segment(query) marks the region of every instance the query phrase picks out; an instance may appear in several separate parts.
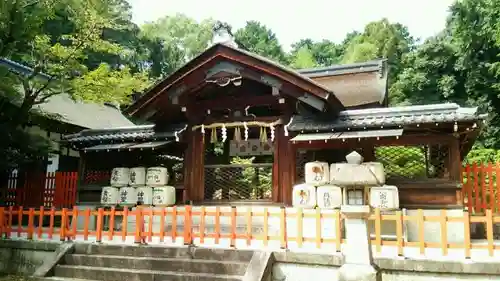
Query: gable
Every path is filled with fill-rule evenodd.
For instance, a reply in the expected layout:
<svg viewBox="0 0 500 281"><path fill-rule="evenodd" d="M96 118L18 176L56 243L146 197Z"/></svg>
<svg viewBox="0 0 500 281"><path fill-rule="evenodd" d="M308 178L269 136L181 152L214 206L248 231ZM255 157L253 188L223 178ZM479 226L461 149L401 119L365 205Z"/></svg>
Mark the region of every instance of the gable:
<svg viewBox="0 0 500 281"><path fill-rule="evenodd" d="M160 100L164 103L178 103L182 96L187 95L198 90L210 80L223 72L227 76L241 76L261 82L275 88L284 93L304 102L319 111L339 111L344 108L340 101L336 98L332 91L318 83L296 72L269 60L248 52L223 45L217 44L210 48L177 71L151 88L147 93L127 109L128 113L134 115L142 115L148 112Z"/></svg>

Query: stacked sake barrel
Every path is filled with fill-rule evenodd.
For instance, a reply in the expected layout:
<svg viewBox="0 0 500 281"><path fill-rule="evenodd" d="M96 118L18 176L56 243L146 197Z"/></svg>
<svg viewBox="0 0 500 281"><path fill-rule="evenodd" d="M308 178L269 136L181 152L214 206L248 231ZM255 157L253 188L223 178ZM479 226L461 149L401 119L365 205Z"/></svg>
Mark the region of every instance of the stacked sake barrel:
<svg viewBox="0 0 500 281"><path fill-rule="evenodd" d="M297 185L293 187L293 206L297 207L310 208L318 207L324 209L334 209L339 208L343 204L347 204L346 199L342 192L344 188L350 188L354 187L363 189L369 187L370 206L382 209L399 209L399 200L397 187L388 185L385 185L385 172L382 163L376 162L368 162L362 163L363 159L356 151L346 156L347 163L334 163L330 165L325 162L308 162L305 166L305 183Z"/></svg>
<svg viewBox="0 0 500 281"><path fill-rule="evenodd" d="M147 185L152 188L152 205L162 207L175 205L175 188L172 186L168 186L169 177L168 170L163 167L154 167L148 169L147 176Z"/></svg>
<svg viewBox="0 0 500 281"><path fill-rule="evenodd" d="M105 206L115 206L120 203L121 195L121 189L128 186L129 178L129 172L130 172L128 168L119 167L112 170L110 182L110 186L103 187L101 194L101 204Z"/></svg>
<svg viewBox="0 0 500 281"><path fill-rule="evenodd" d="M330 177L329 164L326 162L320 162L317 161L313 162L309 162L305 164L305 183L294 186L293 191L293 206L296 207L313 208L317 206L320 208L329 209L339 208L342 203L342 195L341 188L334 185L330 185Z"/></svg>

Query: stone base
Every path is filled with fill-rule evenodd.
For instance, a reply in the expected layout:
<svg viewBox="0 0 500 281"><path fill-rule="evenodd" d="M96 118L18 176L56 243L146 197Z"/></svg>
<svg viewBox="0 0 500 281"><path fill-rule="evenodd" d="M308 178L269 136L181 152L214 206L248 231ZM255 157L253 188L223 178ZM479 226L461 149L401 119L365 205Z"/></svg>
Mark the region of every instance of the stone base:
<svg viewBox="0 0 500 281"><path fill-rule="evenodd" d="M369 265L347 264L343 264L340 268L338 272L338 280L341 281L380 281L381 279L379 273L373 266Z"/></svg>

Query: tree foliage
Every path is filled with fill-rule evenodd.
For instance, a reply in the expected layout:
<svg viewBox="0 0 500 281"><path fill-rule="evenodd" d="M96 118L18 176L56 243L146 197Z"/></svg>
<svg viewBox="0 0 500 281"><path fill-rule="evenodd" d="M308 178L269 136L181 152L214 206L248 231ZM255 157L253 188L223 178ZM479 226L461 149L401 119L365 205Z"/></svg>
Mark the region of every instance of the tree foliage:
<svg viewBox="0 0 500 281"><path fill-rule="evenodd" d="M246 25L242 28L236 31L234 35L237 42L243 45L242 47L253 53L263 56L280 63L287 64L287 60L286 55L276 36L269 28L262 24L256 21L248 21Z"/></svg>

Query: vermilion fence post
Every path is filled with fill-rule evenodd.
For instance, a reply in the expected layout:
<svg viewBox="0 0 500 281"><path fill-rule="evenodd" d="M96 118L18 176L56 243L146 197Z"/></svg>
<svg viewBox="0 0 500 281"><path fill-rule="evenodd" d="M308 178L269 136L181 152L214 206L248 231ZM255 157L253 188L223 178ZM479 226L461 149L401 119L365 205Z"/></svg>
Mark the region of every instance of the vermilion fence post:
<svg viewBox="0 0 500 281"><path fill-rule="evenodd" d="M186 204L184 214L184 244L187 245L191 244L192 242L192 233L191 235L192 227L192 223L191 219L192 219L191 215L192 211L192 206Z"/></svg>
<svg viewBox="0 0 500 281"><path fill-rule="evenodd" d="M144 223L142 215L142 211L141 208L136 207L134 211L136 216L135 239L134 237L135 244L136 243L141 243L143 233Z"/></svg>
<svg viewBox="0 0 500 281"><path fill-rule="evenodd" d="M35 213L35 209L33 208L29 208L28 219L28 224L27 237L30 241L31 240L33 239L34 231L34 225Z"/></svg>
<svg viewBox="0 0 500 281"><path fill-rule="evenodd" d="M63 208L61 213L61 217L60 234L59 232L60 237L60 241L65 241L67 233L67 218L68 220L67 208Z"/></svg>
<svg viewBox="0 0 500 281"><path fill-rule="evenodd" d="M103 208L99 208L98 210L96 230L96 242L100 242L102 241L102 237L103 223L104 210Z"/></svg>

